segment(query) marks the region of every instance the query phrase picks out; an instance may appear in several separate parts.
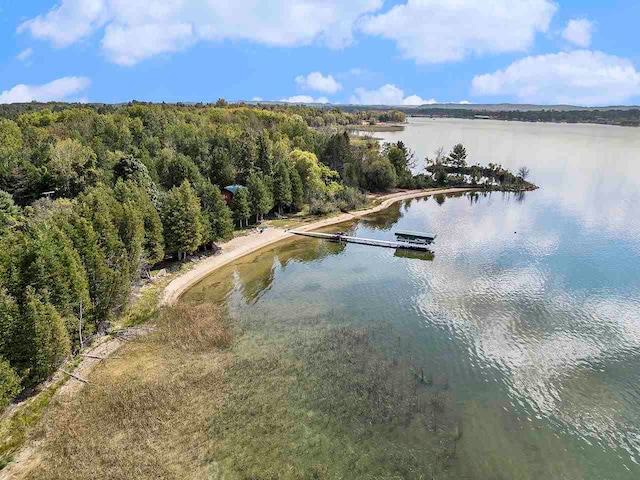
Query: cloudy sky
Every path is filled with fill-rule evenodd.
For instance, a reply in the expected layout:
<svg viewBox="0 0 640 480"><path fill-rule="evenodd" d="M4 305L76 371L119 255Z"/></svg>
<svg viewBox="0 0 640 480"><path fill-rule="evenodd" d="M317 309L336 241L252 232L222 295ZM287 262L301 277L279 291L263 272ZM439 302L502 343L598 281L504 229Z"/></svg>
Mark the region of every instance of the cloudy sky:
<svg viewBox="0 0 640 480"><path fill-rule="evenodd" d="M411 105L437 102L570 104L589 105L640 104L640 32L636 24L640 16L640 4L632 0L299 0L0 0L0 103L40 100L119 102L135 99L149 101L215 101L219 96L232 100L285 100L306 102Z"/></svg>

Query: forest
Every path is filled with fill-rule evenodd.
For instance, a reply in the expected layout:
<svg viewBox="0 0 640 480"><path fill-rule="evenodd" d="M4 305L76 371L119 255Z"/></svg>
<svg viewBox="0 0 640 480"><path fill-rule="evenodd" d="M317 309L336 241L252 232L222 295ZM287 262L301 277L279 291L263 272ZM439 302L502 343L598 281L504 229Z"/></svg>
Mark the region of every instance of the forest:
<svg viewBox="0 0 640 480"><path fill-rule="evenodd" d="M415 174L416 156L401 142L380 146L375 139L350 136L343 126L370 122L405 121L402 112L361 111L354 114L335 109L275 105L265 106L229 105L222 99L214 105L177 105L133 103L120 105L21 104L0 106L0 411L18 394L49 377L70 355L79 351L93 335L106 332L128 304L133 286L165 258L185 259L188 255L230 238L235 230L261 221L265 215L301 214L314 215L355 209L365 204L365 192L380 192L395 188L416 188L477 183L481 177L508 189L511 184L525 189L524 176L516 177L497 165L467 167L465 147L457 145L447 157L442 149L428 164L426 172ZM228 206L222 192L228 185L237 189Z"/></svg>
<svg viewBox="0 0 640 480"><path fill-rule="evenodd" d="M410 153L402 144L380 149L375 140L353 140L337 127L371 120L371 116L299 107L260 108L228 105L222 100L216 106L131 104L117 106L25 105L2 105L0 126L0 410L16 395L46 379L91 336L108 330L110 323L127 307L132 286L154 266L168 256L178 259L230 237L234 229L261 220L268 212L317 214L356 208L364 202L364 192L414 185L409 165ZM220 190L234 184L242 185L228 207ZM377 112L375 119L392 118L390 114Z"/></svg>

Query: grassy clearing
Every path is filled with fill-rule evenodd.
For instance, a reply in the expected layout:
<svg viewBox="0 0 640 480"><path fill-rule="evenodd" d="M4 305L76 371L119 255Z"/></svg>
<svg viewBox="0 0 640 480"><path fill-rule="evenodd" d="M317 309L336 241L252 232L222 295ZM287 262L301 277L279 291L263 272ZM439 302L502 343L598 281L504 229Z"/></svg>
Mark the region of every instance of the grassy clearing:
<svg viewBox="0 0 640 480"><path fill-rule="evenodd" d="M152 334L129 344L120 351L126 360L108 362L94 371L91 377L92 384L70 399L54 399L47 417L38 428L35 436L42 439L42 461L25 477L35 479L102 478L119 479L142 478L207 478L209 465L206 461L209 443L207 419L218 409L224 392L223 372L229 356L228 347L231 338L218 312L209 305L181 306L162 311Z"/></svg>

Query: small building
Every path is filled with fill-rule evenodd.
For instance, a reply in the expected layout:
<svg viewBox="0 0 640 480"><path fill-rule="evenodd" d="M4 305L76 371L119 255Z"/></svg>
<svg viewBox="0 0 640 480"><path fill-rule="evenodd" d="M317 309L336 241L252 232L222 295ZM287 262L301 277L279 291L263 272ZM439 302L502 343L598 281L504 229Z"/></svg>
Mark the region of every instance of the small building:
<svg viewBox="0 0 640 480"><path fill-rule="evenodd" d="M236 184L228 186L224 187L224 188L222 192L225 198L226 204L229 205L232 203L233 199L234 196L239 189L247 188L245 186L237 184Z"/></svg>

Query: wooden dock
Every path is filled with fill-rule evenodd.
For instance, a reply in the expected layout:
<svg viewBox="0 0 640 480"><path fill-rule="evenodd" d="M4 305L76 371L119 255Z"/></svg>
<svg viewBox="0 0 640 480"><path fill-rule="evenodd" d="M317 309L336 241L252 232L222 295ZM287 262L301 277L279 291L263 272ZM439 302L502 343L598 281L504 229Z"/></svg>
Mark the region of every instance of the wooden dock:
<svg viewBox="0 0 640 480"><path fill-rule="evenodd" d="M291 230L290 233L297 235L324 239L332 241L352 243L372 246L376 246L396 249L400 248L405 249L423 251L430 251L429 246L422 244L417 244L399 241L389 241L356 237L339 234L332 234L316 232Z"/></svg>

